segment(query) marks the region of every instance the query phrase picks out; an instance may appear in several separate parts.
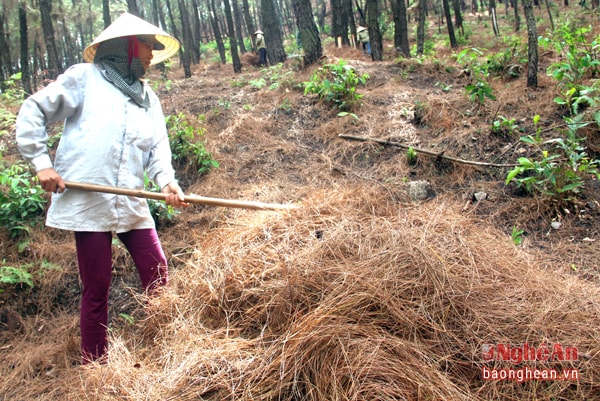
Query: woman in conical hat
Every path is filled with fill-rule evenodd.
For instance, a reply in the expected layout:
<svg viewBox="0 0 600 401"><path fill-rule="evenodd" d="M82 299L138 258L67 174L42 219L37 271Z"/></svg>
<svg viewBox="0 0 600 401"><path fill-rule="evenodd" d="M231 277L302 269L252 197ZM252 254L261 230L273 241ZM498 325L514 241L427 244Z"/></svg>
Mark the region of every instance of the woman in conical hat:
<svg viewBox="0 0 600 401"><path fill-rule="evenodd" d="M167 204L177 207L186 206L183 193L175 178L165 120L158 97L141 78L150 65L164 61L179 50L179 41L155 26L126 12L104 30L84 51L85 63L72 66L54 82L26 99L18 114L16 126L17 143L23 157L35 168L42 188L53 194L46 220L47 226L74 232L82 291L80 318L82 357L84 363L105 359L107 350L108 296L111 279L112 259L111 251L112 233L116 234L129 251L138 270L144 290L152 293L167 282L167 262L146 201L139 198L66 189L64 180L143 190L145 173L167 196ZM64 129L54 160L49 156L46 124L64 120Z"/></svg>
<svg viewBox="0 0 600 401"><path fill-rule="evenodd" d="M263 31L259 29L253 34L256 36L255 41L255 51L259 56L259 66L263 67L267 65L267 53L265 40Z"/></svg>

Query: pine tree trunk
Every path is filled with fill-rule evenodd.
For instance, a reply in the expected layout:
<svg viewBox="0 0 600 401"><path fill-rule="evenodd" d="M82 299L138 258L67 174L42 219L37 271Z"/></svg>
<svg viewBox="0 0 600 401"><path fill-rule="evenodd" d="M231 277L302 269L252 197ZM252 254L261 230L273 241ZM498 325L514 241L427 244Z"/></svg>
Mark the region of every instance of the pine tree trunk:
<svg viewBox="0 0 600 401"><path fill-rule="evenodd" d="M52 23L51 14L52 9L51 0L40 0L39 3L41 15L41 20L48 58L48 78L52 80L64 71L59 58L54 35L54 31Z"/></svg>
<svg viewBox="0 0 600 401"><path fill-rule="evenodd" d="M366 15L368 27L369 39L371 50L371 57L373 61L382 61L383 57L382 36L380 31L378 22L379 18L378 1L376 0L366 0Z"/></svg>
<svg viewBox="0 0 600 401"><path fill-rule="evenodd" d="M304 50L304 65L305 67L313 64L319 61L323 54L322 46L318 29L314 22L313 13L310 0L293 0L293 7L296 18L297 26L301 40L302 46Z"/></svg>
<svg viewBox="0 0 600 401"><path fill-rule="evenodd" d="M514 15L515 21L515 32L519 32L520 30L520 15L518 11L518 0L513 0Z"/></svg>
<svg viewBox="0 0 600 401"><path fill-rule="evenodd" d="M102 6L103 16L104 28L107 28L111 23L110 9L109 4L109 0L102 0Z"/></svg>
<svg viewBox="0 0 600 401"><path fill-rule="evenodd" d="M331 34L335 40L336 46L340 46L343 41L343 37L346 36L346 42L350 42L347 39L347 31L348 30L344 31L342 19L342 11L343 9L342 4L342 0L331 0Z"/></svg>
<svg viewBox="0 0 600 401"><path fill-rule="evenodd" d="M405 0L392 0L394 24L395 27L394 32L394 45L397 53L402 53L406 58L410 58L410 48L408 36L408 30L406 6Z"/></svg>
<svg viewBox="0 0 600 401"><path fill-rule="evenodd" d="M218 50L222 64L226 64L226 54L219 25L217 18L215 4L214 0L210 0L210 20Z"/></svg>
<svg viewBox="0 0 600 401"><path fill-rule="evenodd" d="M490 14L492 18L492 23L493 31L495 36L499 36L499 31L497 19L496 9L496 5L495 0L490 0L489 4L489 8Z"/></svg>
<svg viewBox="0 0 600 401"><path fill-rule="evenodd" d="M538 48L537 31L535 21L535 16L532 3L532 0L524 0L523 3L528 33L528 62L527 83L527 87L532 88L537 88L537 83Z"/></svg>
<svg viewBox="0 0 600 401"><path fill-rule="evenodd" d="M461 34L462 35L464 35L463 19L462 15L461 4L461 0L452 0L454 12L455 14L455 25ZM508 2L510 0L504 0Z"/></svg>
<svg viewBox="0 0 600 401"><path fill-rule="evenodd" d="M5 18L4 7L0 11L0 88L4 89L4 83L13 73L12 65L12 61L10 55L8 44L6 42L6 37L4 27L6 23Z"/></svg>
<svg viewBox="0 0 600 401"><path fill-rule="evenodd" d="M276 9L274 0L261 0L261 11L260 9L262 27L265 34L265 42L267 50L267 58L270 65L274 65L286 61L286 56L283 44L283 40L281 34L281 24L279 20L279 14Z"/></svg>
<svg viewBox="0 0 600 401"><path fill-rule="evenodd" d="M127 2L128 12L136 16L137 16L141 17L139 11L138 7L137 2L136 0L127 0Z"/></svg>
<svg viewBox="0 0 600 401"><path fill-rule="evenodd" d="M236 37L239 49L242 54L246 53L246 51L242 26L242 20L243 22L242 16L239 5L238 0L231 0L232 5L233 9L234 22L235 22Z"/></svg>
<svg viewBox="0 0 600 401"><path fill-rule="evenodd" d="M191 33L192 31L193 54L193 64L199 64L201 55L200 47L201 41L201 25L200 18L198 10L199 8L197 0L192 0L192 8L193 12L191 14L192 22L192 26Z"/></svg>
<svg viewBox="0 0 600 401"><path fill-rule="evenodd" d="M242 10L244 17L245 22L248 30L248 35L250 36L251 40L252 47L254 50L256 42L254 34L255 30L256 32L256 27L254 23L254 21L250 13L250 9L249 7L248 0L242 0Z"/></svg>
<svg viewBox="0 0 600 401"><path fill-rule="evenodd" d="M20 1L18 8L19 17L20 47L21 76L21 78L24 92L28 95L33 93L31 82L31 77L29 65L29 56L28 33L27 18L24 1Z"/></svg>
<svg viewBox="0 0 600 401"><path fill-rule="evenodd" d="M239 56L237 47L235 31L231 7L229 0L223 0L224 10L225 15L227 24L230 50L234 72L237 73L241 73L242 69L241 62Z"/></svg>
<svg viewBox="0 0 600 401"><path fill-rule="evenodd" d="M184 0L178 0L178 3L180 14L183 34L181 40L182 38L183 45L182 58L181 62L184 69L184 77L189 78L192 76L191 71L191 53L190 49L192 45L191 28L189 24L188 13L186 12Z"/></svg>
<svg viewBox="0 0 600 401"><path fill-rule="evenodd" d="M425 31L425 26L427 11L427 0L419 0L418 15L417 38L417 55L423 55L424 51Z"/></svg>
<svg viewBox="0 0 600 401"><path fill-rule="evenodd" d="M442 4L445 17L446 21L451 48L454 48L459 47L458 46L453 26L450 10L450 6L448 0L442 0Z"/></svg>

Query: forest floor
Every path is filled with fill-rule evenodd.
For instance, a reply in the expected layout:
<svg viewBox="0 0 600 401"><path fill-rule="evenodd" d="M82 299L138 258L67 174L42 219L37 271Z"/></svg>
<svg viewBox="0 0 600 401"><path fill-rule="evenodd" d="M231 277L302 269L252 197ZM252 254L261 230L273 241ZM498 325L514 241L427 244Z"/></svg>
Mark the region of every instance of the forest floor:
<svg viewBox="0 0 600 401"><path fill-rule="evenodd" d="M309 81L315 67L302 69L297 58L265 70L246 65L242 74L234 74L230 65L203 63L193 68L193 78L184 79L180 68L168 72L168 85L155 70L150 75L167 115L181 115L205 133L206 147L221 166L204 175L178 165L178 177L186 193L222 198L298 205L291 211L258 211L193 205L157 227L170 263L171 286L153 300L141 297L133 262L117 241L114 247L114 284L111 292L110 363L87 368L79 366L78 304L79 290L74 245L70 234L46 228L32 231L30 244L20 251L4 232L1 237L4 263L47 263L61 268L39 269L34 289L12 288L0 294L0 400L312 400L407 399L450 400L599 399L600 253L600 184L591 178L577 201L561 205L503 183L510 168L467 164L419 153L416 164L409 165L403 144L474 162L511 164L531 151L518 137L535 131L533 116L541 115L539 126L550 139L563 123L554 81L543 72L559 56L550 50L539 55L539 88L527 89L525 73L491 79L495 99L476 106L464 92L472 78L454 61L448 48L435 48L436 60L394 59L388 43L384 62L373 62L357 49L338 49L326 43L324 65L342 59L370 79L357 89L364 97L355 117L337 115L337 111L302 92L298 84ZM578 360L485 361L482 353L496 344L577 347ZM579 380L485 380L484 369L576 369ZM497 116L514 118L518 133L493 132L492 123ZM597 130L588 137L589 152L599 156L600 140ZM497 52L505 43L473 44ZM426 191L415 195L412 190L417 182L426 182ZM513 229L522 230L522 244L513 243ZM339 135L381 140L391 144L343 138ZM19 157L9 142L5 157Z"/></svg>

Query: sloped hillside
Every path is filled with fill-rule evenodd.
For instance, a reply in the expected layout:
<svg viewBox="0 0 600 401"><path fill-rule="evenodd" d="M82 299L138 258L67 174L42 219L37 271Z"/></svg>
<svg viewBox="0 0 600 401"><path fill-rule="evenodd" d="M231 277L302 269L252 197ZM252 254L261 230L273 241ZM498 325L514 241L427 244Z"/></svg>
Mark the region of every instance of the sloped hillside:
<svg viewBox="0 0 600 401"><path fill-rule="evenodd" d="M470 76L449 62L388 61L374 64L359 52L327 48L327 63L343 59L360 72L370 76L366 87L359 87L363 105L351 115L340 117L330 107L302 93L297 84L309 80L313 69L301 70L294 60L274 71L246 67L242 75L234 75L229 66L201 65L187 81L176 71L169 73L169 86L153 73L166 115L182 115L206 133L206 146L221 166L203 176L181 165L178 176L187 193L224 198L295 204L298 208L288 211L261 211L192 206L158 228L171 265L171 285L152 300L140 297L136 274L127 253L115 242L115 273L112 294L109 364L78 367L78 288L74 247L70 235L48 229L36 231L25 253L18 254L6 236L1 239L9 260L46 260L62 268L45 271L33 290L15 289L2 294L0 337L0 396L8 400L505 400L598 400L600 297L598 278L599 199L596 181L591 181L581 201L565 208L530 197L503 183L508 169L451 161L444 156L485 163L509 164L526 151L515 136L493 134L490 127L495 115L513 116L525 131L533 130L532 117L539 113L546 128L560 122L551 81L541 74L539 90L527 90L523 78L493 80L496 99L477 107L463 93ZM523 350L526 343L536 349L577 348L577 360L570 356L516 360L486 359L487 351L501 343ZM485 380L485 368L496 371L577 372L578 380ZM340 134L404 144L444 155L419 154L415 165L408 164L404 148L390 144L341 138ZM513 226L524 230L523 243L517 246L510 238ZM263 87L253 84L262 77L268 83ZM556 56L548 53L542 64Z"/></svg>

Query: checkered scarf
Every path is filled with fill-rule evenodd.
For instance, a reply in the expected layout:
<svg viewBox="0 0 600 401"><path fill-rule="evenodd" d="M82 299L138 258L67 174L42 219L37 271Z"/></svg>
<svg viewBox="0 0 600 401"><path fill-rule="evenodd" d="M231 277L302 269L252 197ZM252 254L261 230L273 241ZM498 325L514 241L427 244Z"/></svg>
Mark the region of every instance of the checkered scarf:
<svg viewBox="0 0 600 401"><path fill-rule="evenodd" d="M100 42L93 62L101 67L106 78L138 104L142 107L149 108L149 99L142 83L139 78L143 76L145 72L138 55L138 43L136 37L122 37Z"/></svg>

